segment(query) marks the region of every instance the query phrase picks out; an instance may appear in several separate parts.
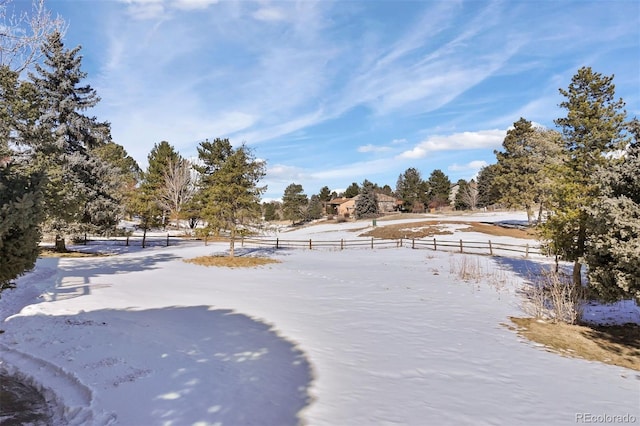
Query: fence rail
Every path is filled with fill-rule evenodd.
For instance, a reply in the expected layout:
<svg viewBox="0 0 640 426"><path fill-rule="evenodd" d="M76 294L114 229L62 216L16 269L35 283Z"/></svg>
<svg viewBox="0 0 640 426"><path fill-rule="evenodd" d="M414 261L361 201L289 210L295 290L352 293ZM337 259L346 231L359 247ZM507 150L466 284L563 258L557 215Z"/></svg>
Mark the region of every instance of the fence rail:
<svg viewBox="0 0 640 426"><path fill-rule="evenodd" d="M406 247L414 249L428 249L436 251L451 251L474 254L503 255L507 253L519 253L527 257L531 255L540 255L545 256L539 245L531 244L522 245L492 242L491 240L485 241L446 240L430 239L401 239L393 240L372 238L368 240L362 239L342 240L297 240L274 238L253 237L242 239L242 245L269 247L277 249L286 248L311 249L329 248L343 250L356 247L377 248L395 248Z"/></svg>
<svg viewBox="0 0 640 426"><path fill-rule="evenodd" d="M523 244L525 245L492 242L491 240L481 241L450 240L428 239L381 239L377 238L363 239L318 240L308 239L285 239L253 236L239 239L241 245L264 247L279 249L325 249L344 250L352 248L400 248L423 249L435 251L443 251L496 256L508 256L517 253L522 255L526 258L532 255L546 256L538 244ZM183 238L168 234L164 236L147 236L143 243L143 236L116 237L108 238L91 237L79 242L86 245L106 243L128 246L168 246Z"/></svg>

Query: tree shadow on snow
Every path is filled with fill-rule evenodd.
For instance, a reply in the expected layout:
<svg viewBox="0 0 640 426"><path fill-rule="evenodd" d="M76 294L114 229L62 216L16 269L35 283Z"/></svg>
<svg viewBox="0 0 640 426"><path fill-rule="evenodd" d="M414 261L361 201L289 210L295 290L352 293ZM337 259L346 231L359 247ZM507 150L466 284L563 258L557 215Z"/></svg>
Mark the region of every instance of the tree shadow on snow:
<svg viewBox="0 0 640 426"><path fill-rule="evenodd" d="M97 408L113 413L122 424L145 424L296 425L301 423L300 412L313 401L308 392L313 379L311 366L304 353L291 342L278 335L271 326L242 314L199 306L141 310L102 310L65 316L21 316L10 319L7 330L19 343L17 349L39 356L37 348L29 347L38 343L37 332L42 329L57 330L64 339L57 356L52 352L50 363L61 366L85 383L89 383L101 402ZM42 335L41 340L57 337Z"/></svg>
<svg viewBox="0 0 640 426"><path fill-rule="evenodd" d="M159 264L180 259L179 257L169 253L157 253L134 256L119 256L99 258L83 258L75 259L71 262L57 265L57 281L54 286L49 289L51 300L62 300L91 294L91 289L109 286L109 284L98 284L89 282L91 277L138 272L159 268Z"/></svg>

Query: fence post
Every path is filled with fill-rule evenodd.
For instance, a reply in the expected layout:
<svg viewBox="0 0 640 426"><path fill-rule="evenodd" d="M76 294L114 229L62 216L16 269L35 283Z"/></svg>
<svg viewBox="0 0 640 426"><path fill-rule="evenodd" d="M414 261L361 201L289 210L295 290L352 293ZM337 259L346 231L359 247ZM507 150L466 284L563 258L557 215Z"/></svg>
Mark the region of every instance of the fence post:
<svg viewBox="0 0 640 426"><path fill-rule="evenodd" d="M436 237L435 239L434 237L433 242L434 251L437 251L437 246Z"/></svg>
<svg viewBox="0 0 640 426"><path fill-rule="evenodd" d="M493 256L493 253L491 240L489 240L489 247L490 255Z"/></svg>
<svg viewBox="0 0 640 426"><path fill-rule="evenodd" d="M129 244L129 235L127 235L126 238L126 245L128 248Z"/></svg>
<svg viewBox="0 0 640 426"><path fill-rule="evenodd" d="M403 247L403 240L404 239L400 238L399 243L399 247Z"/></svg>
<svg viewBox="0 0 640 426"><path fill-rule="evenodd" d="M528 258L529 252L529 244L527 243L526 245L525 258Z"/></svg>
<svg viewBox="0 0 640 426"><path fill-rule="evenodd" d="M463 253L463 242L461 238L460 241L460 253Z"/></svg>
<svg viewBox="0 0 640 426"><path fill-rule="evenodd" d="M167 236L166 243L167 248L169 245L169 239L170 237L168 232Z"/></svg>
<svg viewBox="0 0 640 426"><path fill-rule="evenodd" d="M312 239L309 239L309 249L312 250Z"/></svg>
<svg viewBox="0 0 640 426"><path fill-rule="evenodd" d="M276 238L276 244L275 248L278 249L279 247L279 238Z"/></svg>
<svg viewBox="0 0 640 426"><path fill-rule="evenodd" d="M412 238L412 249L415 249L415 238Z"/></svg>
<svg viewBox="0 0 640 426"><path fill-rule="evenodd" d="M344 246L344 239L341 239L340 244L340 250L343 250Z"/></svg>
<svg viewBox="0 0 640 426"><path fill-rule="evenodd" d="M375 248L374 247L374 239L372 236L371 241L371 249Z"/></svg>

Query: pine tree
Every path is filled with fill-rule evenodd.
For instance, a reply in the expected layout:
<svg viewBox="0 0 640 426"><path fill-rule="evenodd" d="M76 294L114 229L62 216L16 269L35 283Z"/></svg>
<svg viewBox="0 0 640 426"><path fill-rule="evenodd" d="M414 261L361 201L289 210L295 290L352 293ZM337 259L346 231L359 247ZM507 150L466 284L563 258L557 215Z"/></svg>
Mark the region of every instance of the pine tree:
<svg viewBox="0 0 640 426"><path fill-rule="evenodd" d="M314 194L310 198L307 208L306 215L306 220L316 220L322 218L324 209L323 204L318 195Z"/></svg>
<svg viewBox="0 0 640 426"><path fill-rule="evenodd" d="M403 203L402 206L403 210L416 210L417 205L422 205L422 210L426 201L426 194L427 190L426 183L422 180L420 172L414 168L408 168L403 174L399 175L396 185L396 193Z"/></svg>
<svg viewBox="0 0 640 426"><path fill-rule="evenodd" d="M499 188L495 182L498 171L497 170L499 165L495 164L484 166L479 172L477 181L478 189L478 207L482 207L484 208L498 204L500 197Z"/></svg>
<svg viewBox="0 0 640 426"><path fill-rule="evenodd" d="M283 219L287 220L291 220L293 225L305 219L308 202L308 198L303 189L302 185L293 183L292 183L285 188L282 200Z"/></svg>
<svg viewBox="0 0 640 426"><path fill-rule="evenodd" d="M431 174L427 182L427 185L429 197L429 206L437 208L450 205L450 199L451 183L448 177L440 169L436 169Z"/></svg>
<svg viewBox="0 0 640 426"><path fill-rule="evenodd" d="M205 141L198 148L199 158L203 165L197 167L201 174L200 190L203 203L202 217L206 220L208 229L224 229L228 231L230 236L230 257L234 257L235 240L239 232L252 221L258 219L260 215L260 197L267 187L259 187L258 183L265 175L266 164L262 161L256 160L251 150L244 144L234 150L227 139L215 139L212 143Z"/></svg>
<svg viewBox="0 0 640 426"><path fill-rule="evenodd" d="M520 118L508 132L502 144L504 150L495 152L498 160L497 173L494 183L498 188L500 195L500 202L507 207L522 207L526 210L529 224L533 224L534 210L534 204L539 203L541 213L549 193L548 181L551 173L551 169L561 161L561 141L560 136L557 132L533 128L530 121Z"/></svg>
<svg viewBox="0 0 640 426"><path fill-rule="evenodd" d="M343 195L346 198L352 198L356 196L360 193L360 189L359 185L355 182L353 182L345 191Z"/></svg>
<svg viewBox="0 0 640 426"><path fill-rule="evenodd" d="M70 50L65 49L60 32L53 32L43 46L44 64L35 66L36 72L29 75L39 97L37 126L33 128L29 140L35 166L46 171L45 200L47 219L46 224L48 229L56 234L56 250L65 251L65 235L76 232L89 225L96 227L110 226L115 218L107 218L106 212L116 212L118 208L111 185L116 178L108 175L111 169L90 151L110 140L109 124L85 115L85 111L97 105L100 99L89 85L79 85L86 75L81 69L80 47Z"/></svg>
<svg viewBox="0 0 640 426"><path fill-rule="evenodd" d="M328 213L327 206L328 208L328 203L331 199L331 192L328 186L323 186L325 187L322 187L318 195L319 198L322 204L322 213Z"/></svg>
<svg viewBox="0 0 640 426"><path fill-rule="evenodd" d="M279 220L278 207L279 207L277 202L271 201L272 202L267 202L263 203L263 212L264 220L267 221L272 221Z"/></svg>
<svg viewBox="0 0 640 426"><path fill-rule="evenodd" d="M378 213L378 202L374 184L365 179L361 187L361 191L355 203L355 214L357 219L373 217L376 217Z"/></svg>
<svg viewBox="0 0 640 426"><path fill-rule="evenodd" d="M42 174L36 173L27 176L17 164L7 163L0 164L0 291L9 286L11 281L34 266L39 253L38 245L41 236L40 227L43 217L41 186Z"/></svg>
<svg viewBox="0 0 640 426"><path fill-rule="evenodd" d="M635 139L625 151L625 155L618 161L608 167L599 167L595 176L600 194L592 208L588 209L591 234L585 245L585 262L588 267L589 285L596 289L601 298L608 301L631 297L640 303L640 126L640 122L635 119L632 123L632 129Z"/></svg>
<svg viewBox="0 0 640 426"><path fill-rule="evenodd" d="M567 116L556 120L556 124L561 127L567 159L559 169L558 178L554 183L553 204L553 213L543 226L543 235L551 252L563 259L574 262L573 275L574 286L581 285L582 256L585 252L585 246L590 234L588 210L595 202L600 190L594 177L596 170L608 167L613 161L611 154L627 145L628 139L624 132L625 128L626 113L623 99L615 100L615 86L612 78L592 71L590 67L582 67L573 77L568 90L559 89L565 100L559 105L567 110Z"/></svg>

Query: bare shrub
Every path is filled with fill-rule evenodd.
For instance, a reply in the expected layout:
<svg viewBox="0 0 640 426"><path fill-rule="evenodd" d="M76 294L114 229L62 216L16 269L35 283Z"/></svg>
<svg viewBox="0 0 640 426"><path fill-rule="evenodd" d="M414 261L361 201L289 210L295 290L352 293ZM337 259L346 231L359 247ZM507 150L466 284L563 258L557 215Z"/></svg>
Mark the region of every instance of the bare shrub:
<svg viewBox="0 0 640 426"><path fill-rule="evenodd" d="M571 277L563 273L550 270L543 270L540 275L536 276L522 292L525 300L522 306L524 311L528 314L536 318L545 319L549 319L555 322L561 322L569 324L575 324L581 319L582 313L582 305L586 295L586 290L582 287L576 287L572 282Z"/></svg>

